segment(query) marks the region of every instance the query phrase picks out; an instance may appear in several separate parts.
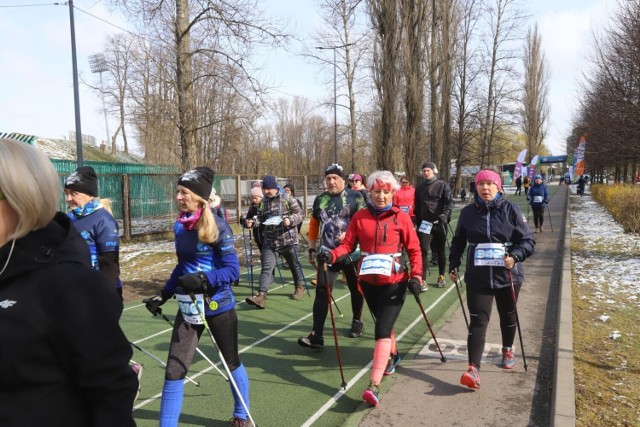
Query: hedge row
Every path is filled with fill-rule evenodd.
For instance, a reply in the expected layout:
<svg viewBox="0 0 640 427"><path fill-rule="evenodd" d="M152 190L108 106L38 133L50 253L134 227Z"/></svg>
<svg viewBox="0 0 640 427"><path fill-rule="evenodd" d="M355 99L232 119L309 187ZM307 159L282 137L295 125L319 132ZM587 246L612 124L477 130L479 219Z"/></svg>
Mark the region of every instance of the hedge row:
<svg viewBox="0 0 640 427"><path fill-rule="evenodd" d="M594 199L609 211L617 222L621 224L626 232L635 233L640 233L640 185L631 185L618 184L614 185L592 185L590 189Z"/></svg>

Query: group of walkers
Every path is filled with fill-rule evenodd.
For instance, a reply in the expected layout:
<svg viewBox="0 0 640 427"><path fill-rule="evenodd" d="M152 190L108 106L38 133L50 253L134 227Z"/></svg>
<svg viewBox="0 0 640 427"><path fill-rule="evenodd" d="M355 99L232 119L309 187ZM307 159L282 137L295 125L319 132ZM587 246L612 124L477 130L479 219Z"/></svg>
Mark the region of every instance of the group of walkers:
<svg viewBox="0 0 640 427"><path fill-rule="evenodd" d="M139 369L131 363L132 347L118 324L122 308L122 285L119 278L118 227L109 210L109 200L99 198L95 170L83 166L66 179L64 191L70 210L67 216L56 212L59 195L57 174L46 157L35 148L3 138L0 142L0 299L0 319L16 326L2 329L0 339L11 345L0 346L0 378L5 378L0 394L6 404L0 410L0 418L16 425L135 425L131 413L139 386ZM445 250L453 206L451 190L446 182L437 178L437 165L426 161L422 166L422 182L414 189L406 175L398 179L389 171L373 171L364 183L361 174L346 175L339 164L328 165L324 174L325 191L314 200L308 231L308 261L317 268L311 332L297 341L302 348L324 349L324 325L332 306L332 291L341 272L351 293L352 322L348 337L359 338L364 332L363 309L365 302L372 315L374 341L370 383L361 396L372 407L380 403L379 389L383 376L393 374L401 359L396 346L394 326L409 291L419 303L419 295L427 289L428 251L437 255L437 288L445 288L446 259ZM232 286L239 281L240 271L233 235L222 205L216 206L213 188L214 170L199 166L182 174L175 185L179 212L174 228L177 263L160 294L144 301L149 312L163 316L161 306L174 297L178 304L166 363L159 426L177 426L184 394L183 384L203 332L212 340L226 371L234 401L231 426L254 426L250 412L249 379L239 356L236 304ZM459 268L466 250L465 278L470 319L468 340L469 366L459 381L469 388L480 389L479 369L494 298L498 309L503 343L502 368L510 369L516 366L512 348L517 320L516 302L523 280L522 262L533 253L535 242L519 207L504 198L499 174L485 169L474 177L475 200L461 211L451 242L448 274L453 283L459 283ZM305 213L292 188L280 188L274 175L266 175L260 186L251 189L251 206L243 222L259 248L262 268L257 292L245 300L248 304L264 310L279 255L284 257L293 275L293 300L302 300L307 283L299 262L298 233ZM539 193L537 175L529 194L532 203L548 203L548 192ZM34 400L42 410L32 411ZM333 321L333 336L339 352Z"/></svg>

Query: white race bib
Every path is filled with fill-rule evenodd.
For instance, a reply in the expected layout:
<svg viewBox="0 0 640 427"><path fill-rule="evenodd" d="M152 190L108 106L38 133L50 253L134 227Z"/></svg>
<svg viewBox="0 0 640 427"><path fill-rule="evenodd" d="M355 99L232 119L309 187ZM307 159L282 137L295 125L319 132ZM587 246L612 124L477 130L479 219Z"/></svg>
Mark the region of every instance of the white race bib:
<svg viewBox="0 0 640 427"><path fill-rule="evenodd" d="M417 230L421 233L428 234L430 234L433 225L432 223L425 220L423 220L420 224L419 230Z"/></svg>
<svg viewBox="0 0 640 427"><path fill-rule="evenodd" d="M198 313L198 311L189 295L176 294L176 298L178 302L179 308L184 318L187 323L199 325L203 324L202 318ZM197 294L195 295L198 306L203 314L205 313L204 303L204 299L202 294Z"/></svg>
<svg viewBox="0 0 640 427"><path fill-rule="evenodd" d="M261 224L265 225L279 225L282 221L282 217L280 216L274 216L269 218Z"/></svg>
<svg viewBox="0 0 640 427"><path fill-rule="evenodd" d="M504 258L506 253L504 245L499 243L481 243L476 245L474 253L474 266L504 266Z"/></svg>
<svg viewBox="0 0 640 427"><path fill-rule="evenodd" d="M371 275L375 274L390 277L392 272L393 266L395 262L393 257L389 255L377 254L365 256L361 263L359 275Z"/></svg>
<svg viewBox="0 0 640 427"><path fill-rule="evenodd" d="M534 196L533 198L533 202L536 203L542 203L543 201L543 197L541 196Z"/></svg>

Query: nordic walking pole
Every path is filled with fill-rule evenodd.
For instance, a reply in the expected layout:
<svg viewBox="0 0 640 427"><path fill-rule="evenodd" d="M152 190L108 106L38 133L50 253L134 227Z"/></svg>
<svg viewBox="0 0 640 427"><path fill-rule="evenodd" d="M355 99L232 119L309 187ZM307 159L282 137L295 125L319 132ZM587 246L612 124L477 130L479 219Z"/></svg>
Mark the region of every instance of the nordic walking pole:
<svg viewBox="0 0 640 427"><path fill-rule="evenodd" d="M444 362L443 363L447 361L446 357L444 356L438 343L435 335L431 325L426 314L420 299L419 295L414 295L414 296L422 314L425 320L439 352L441 357L441 362Z"/></svg>
<svg viewBox="0 0 640 427"><path fill-rule="evenodd" d="M549 223L551 228L552 233L554 231L553 228L551 217L550 208L549 210L548 202L546 205L549 219Z"/></svg>
<svg viewBox="0 0 640 427"><path fill-rule="evenodd" d="M295 261L300 269L300 273L301 273L303 279L303 283L308 296L310 297L310 293L308 283L307 285L306 277L303 271L302 272L302 267L299 260L299 256L297 248L297 244L294 244L293 247L295 259ZM291 228L287 229L289 236L291 236ZM291 266L294 267L295 269L295 266Z"/></svg>
<svg viewBox="0 0 640 427"><path fill-rule="evenodd" d="M132 346L146 355L160 363L165 369L167 365L163 360L144 349L139 346L133 342L129 341L130 345ZM200 383L192 379L188 376L185 376L185 379L192 383L199 388L200 384Z"/></svg>
<svg viewBox="0 0 640 427"><path fill-rule="evenodd" d="M462 298L460 289L462 286L462 284L460 280L457 267L454 271L457 279L456 283L455 281L455 286L457 291L458 297L463 313L465 321L467 328L468 331L469 329L469 323Z"/></svg>
<svg viewBox="0 0 640 427"><path fill-rule="evenodd" d="M336 308L341 318L343 318L343 314L340 309L337 303L332 294L331 293L330 298L333 303L333 304ZM312 264L314 268L315 266L316 270L317 268L315 264ZM313 285L313 280L312 283Z"/></svg>
<svg viewBox="0 0 640 427"><path fill-rule="evenodd" d="M204 358L225 380L225 381L229 381L226 375L217 367L215 363L208 358L196 345L196 350L200 356ZM170 326L174 326L173 322L162 312L162 308L158 307L155 313L150 311L154 316L160 315ZM143 301L144 302L147 300Z"/></svg>
<svg viewBox="0 0 640 427"><path fill-rule="evenodd" d="M208 334L216 350L218 351L219 357L228 375L229 380L241 403L243 407L247 414L252 426L257 426L251 415L248 407L242 396L223 355L220 350L215 339L211 330L207 322L204 314L199 305L194 293L190 293L189 295Z"/></svg>
<svg viewBox="0 0 640 427"><path fill-rule="evenodd" d="M253 291L253 278L250 269L250 265L251 261L249 257L249 254L246 241L246 236L244 222L242 225L242 232L243 242L244 246L245 260L247 271L247 273L251 283L252 293ZM249 233L252 234L251 230Z"/></svg>
<svg viewBox="0 0 640 427"><path fill-rule="evenodd" d="M329 303L329 308L332 325L333 332L336 349L338 363L342 382L341 387L346 390L346 383L343 370L340 350L338 340L333 309L331 303ZM324 275L326 290L329 296L332 298L331 291L328 279L327 266L326 262L322 264Z"/></svg>
<svg viewBox="0 0 640 427"><path fill-rule="evenodd" d="M514 303L514 309L516 318L516 322L522 354L525 373L527 370L527 366L526 357L523 344L523 340L521 330L517 308L517 300L515 292L511 270L509 270L509 274L511 290Z"/></svg>
<svg viewBox="0 0 640 427"><path fill-rule="evenodd" d="M252 245L253 241L253 236L250 236L249 241L249 264L250 272L249 270L251 289L251 293L253 296L254 292L254 284L253 263L253 249ZM251 234L253 234L253 230L251 228Z"/></svg>

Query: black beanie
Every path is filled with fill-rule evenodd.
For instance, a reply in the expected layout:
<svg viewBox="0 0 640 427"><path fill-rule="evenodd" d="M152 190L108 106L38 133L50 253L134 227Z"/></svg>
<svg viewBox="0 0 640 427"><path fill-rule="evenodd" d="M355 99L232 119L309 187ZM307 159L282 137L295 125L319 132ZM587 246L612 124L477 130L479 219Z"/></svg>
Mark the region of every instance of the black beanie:
<svg viewBox="0 0 640 427"><path fill-rule="evenodd" d="M436 165L434 163L430 162L426 161L428 162L423 163L422 168L423 169L427 168L433 170L433 171L436 175L438 172Z"/></svg>
<svg viewBox="0 0 640 427"><path fill-rule="evenodd" d="M339 176L344 179L344 172L343 168L339 164L335 163L330 165L325 169L325 177L330 174L334 174Z"/></svg>
<svg viewBox="0 0 640 427"><path fill-rule="evenodd" d="M78 167L66 180L63 188L96 197L98 192L97 176L94 169L89 166Z"/></svg>
<svg viewBox="0 0 640 427"><path fill-rule="evenodd" d="M197 167L184 173L178 180L178 184L188 189L200 197L205 200L209 199L211 193L213 181L215 173L210 167Z"/></svg>

